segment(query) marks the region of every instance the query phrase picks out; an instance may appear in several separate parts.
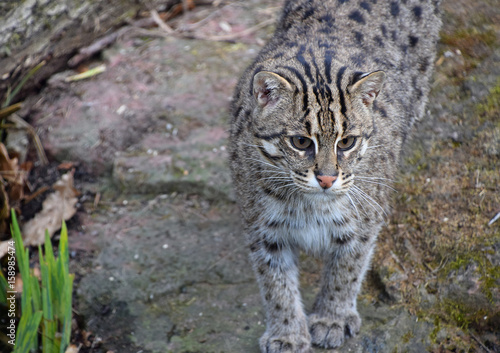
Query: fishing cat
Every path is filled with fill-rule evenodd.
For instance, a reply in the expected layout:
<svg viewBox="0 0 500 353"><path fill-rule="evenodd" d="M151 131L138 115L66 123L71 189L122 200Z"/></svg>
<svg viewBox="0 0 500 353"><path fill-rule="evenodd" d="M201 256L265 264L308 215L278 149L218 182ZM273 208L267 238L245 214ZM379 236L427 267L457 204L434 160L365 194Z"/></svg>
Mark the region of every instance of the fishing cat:
<svg viewBox="0 0 500 353"><path fill-rule="evenodd" d="M356 298L369 265L376 239L388 209L392 181L396 172L401 149L413 125L424 113L440 24L438 0L288 0L285 5L274 35L240 79L233 98L229 149L230 163L236 194L243 218L251 259L261 291L267 317L267 328L260 340L261 352L309 352L311 344L328 348L340 346L349 337L359 333L361 320L356 308ZM322 285L310 314L306 316L300 298L298 278L298 255L300 250L323 257Z"/></svg>

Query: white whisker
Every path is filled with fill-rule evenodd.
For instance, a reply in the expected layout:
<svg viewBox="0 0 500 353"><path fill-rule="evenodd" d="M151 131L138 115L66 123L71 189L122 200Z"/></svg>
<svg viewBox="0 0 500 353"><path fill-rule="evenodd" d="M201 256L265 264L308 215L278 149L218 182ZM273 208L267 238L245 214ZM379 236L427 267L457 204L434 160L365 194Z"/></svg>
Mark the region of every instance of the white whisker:
<svg viewBox="0 0 500 353"><path fill-rule="evenodd" d="M359 192L355 190L349 190L352 191L352 195L354 198L358 203L361 207L363 211L363 213L367 216L368 216L368 212L364 205L367 202L362 199L360 200L361 195L359 195Z"/></svg>
<svg viewBox="0 0 500 353"><path fill-rule="evenodd" d="M298 187L294 187L294 189L293 187L291 191L287 196L286 201L289 202L293 195L299 192L300 190L300 188Z"/></svg>
<svg viewBox="0 0 500 353"><path fill-rule="evenodd" d="M293 181L292 183L285 184L280 186L280 187L274 189L273 191L276 191L285 187L291 186L295 186L296 185Z"/></svg>
<svg viewBox="0 0 500 353"><path fill-rule="evenodd" d="M383 177L371 177L355 175L355 178L361 179L372 180L383 180L392 182L396 182L392 179L391 179Z"/></svg>
<svg viewBox="0 0 500 353"><path fill-rule="evenodd" d="M277 172L281 172L285 173L281 168L272 164L268 162L263 161L263 160L252 158L247 157L245 158L247 161L251 161L258 162L264 165L274 168L278 170Z"/></svg>
<svg viewBox="0 0 500 353"><path fill-rule="evenodd" d="M363 182L384 186L396 192L398 191L391 186L387 184L379 182L368 180L363 179L361 178L357 178L359 179Z"/></svg>
<svg viewBox="0 0 500 353"><path fill-rule="evenodd" d="M360 219L360 215L359 214L358 209L354 202L349 194L349 189L346 194L350 201L350 202L354 208L354 209L356 212L358 219Z"/></svg>
<svg viewBox="0 0 500 353"><path fill-rule="evenodd" d="M359 196L364 199L367 203L369 205L380 215L378 216L382 216L375 206L376 206L386 215L387 215L385 211L380 205L380 204L364 191L358 187L354 185L352 185L353 190L356 190Z"/></svg>
<svg viewBox="0 0 500 353"><path fill-rule="evenodd" d="M264 180L286 180L290 181L292 179L289 177L276 176L272 176L270 177L266 177L258 179L261 181Z"/></svg>

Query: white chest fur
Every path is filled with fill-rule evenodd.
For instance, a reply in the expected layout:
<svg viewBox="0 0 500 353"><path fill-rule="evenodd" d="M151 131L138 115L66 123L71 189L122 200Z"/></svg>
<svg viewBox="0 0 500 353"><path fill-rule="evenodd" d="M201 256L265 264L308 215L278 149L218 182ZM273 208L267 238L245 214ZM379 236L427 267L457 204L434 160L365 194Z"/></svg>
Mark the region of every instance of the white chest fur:
<svg viewBox="0 0 500 353"><path fill-rule="evenodd" d="M264 201L263 209L259 221L263 234L269 241L297 246L308 252L317 254L331 249L340 242L349 238L355 234L356 226L351 210L345 206L346 202L341 195L338 199L318 197L287 202L269 198Z"/></svg>

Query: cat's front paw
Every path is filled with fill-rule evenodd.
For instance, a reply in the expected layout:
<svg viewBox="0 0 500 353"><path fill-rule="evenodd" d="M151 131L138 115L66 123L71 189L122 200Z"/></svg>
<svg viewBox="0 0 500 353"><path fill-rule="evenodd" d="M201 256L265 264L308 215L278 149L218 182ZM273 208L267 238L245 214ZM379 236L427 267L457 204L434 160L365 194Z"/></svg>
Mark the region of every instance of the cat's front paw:
<svg viewBox="0 0 500 353"><path fill-rule="evenodd" d="M312 343L317 346L327 348L333 348L341 346L347 338L355 336L359 332L361 325L361 320L357 312L348 310L344 315L330 316L323 316L319 314L311 314L308 319L309 327Z"/></svg>
<svg viewBox="0 0 500 353"><path fill-rule="evenodd" d="M260 347L262 353L311 353L310 337L297 333L293 334L279 335L273 335L267 332L260 338Z"/></svg>

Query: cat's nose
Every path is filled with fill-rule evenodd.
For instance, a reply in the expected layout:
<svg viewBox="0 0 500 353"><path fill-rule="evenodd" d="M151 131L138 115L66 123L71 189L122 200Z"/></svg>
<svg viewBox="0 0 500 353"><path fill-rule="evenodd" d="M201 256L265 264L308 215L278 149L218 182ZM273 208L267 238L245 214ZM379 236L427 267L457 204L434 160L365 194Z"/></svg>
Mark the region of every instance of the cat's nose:
<svg viewBox="0 0 500 353"><path fill-rule="evenodd" d="M321 175L317 175L316 177L318 181L320 186L325 189L327 189L331 187L337 178L337 176L331 176Z"/></svg>

